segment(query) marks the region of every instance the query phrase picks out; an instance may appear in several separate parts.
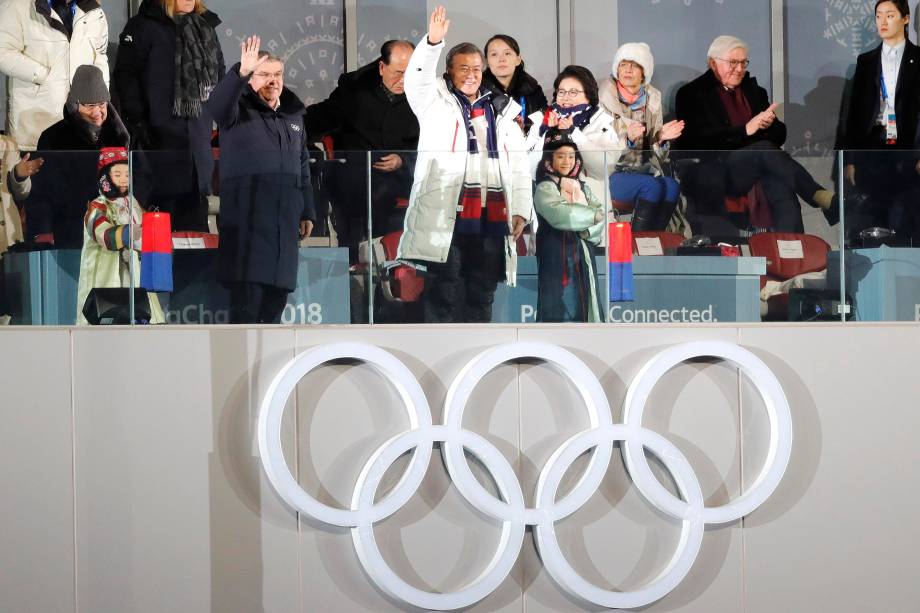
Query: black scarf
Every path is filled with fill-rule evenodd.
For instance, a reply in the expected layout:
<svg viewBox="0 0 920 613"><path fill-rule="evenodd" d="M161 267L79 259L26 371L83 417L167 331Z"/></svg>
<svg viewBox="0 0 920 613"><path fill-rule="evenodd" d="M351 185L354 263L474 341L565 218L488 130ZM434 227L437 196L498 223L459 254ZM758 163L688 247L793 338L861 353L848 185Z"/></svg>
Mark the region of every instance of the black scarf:
<svg viewBox="0 0 920 613"><path fill-rule="evenodd" d="M211 92L219 81L218 68L218 54L219 44L215 31L201 15L194 13L175 16L176 30L176 47L173 115L177 117L200 117L202 103L207 101Z"/></svg>

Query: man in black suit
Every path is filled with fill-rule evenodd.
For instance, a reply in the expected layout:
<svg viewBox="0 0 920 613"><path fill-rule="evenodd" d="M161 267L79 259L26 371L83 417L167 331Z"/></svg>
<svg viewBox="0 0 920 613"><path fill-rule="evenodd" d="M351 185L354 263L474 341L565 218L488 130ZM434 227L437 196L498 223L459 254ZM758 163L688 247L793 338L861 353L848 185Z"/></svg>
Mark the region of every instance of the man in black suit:
<svg viewBox="0 0 920 613"><path fill-rule="evenodd" d="M846 121L844 144L846 151L845 177L855 196L847 198L846 224L848 237L852 239L863 229L873 226L893 227L900 235L911 234L918 225L914 209L920 187L918 156L915 151L920 147L918 136L920 109L920 49L906 38L910 11L907 0L879 0L876 4L876 23L881 40L879 46L859 56L854 74Z"/></svg>
<svg viewBox="0 0 920 613"><path fill-rule="evenodd" d="M418 144L419 128L418 121L408 104L404 89L404 74L414 47L409 41L393 40L382 44L380 59L341 77L337 87L326 101L306 107L306 128L311 137L333 136L335 153L345 163L330 166L327 176L332 198L334 225L341 245L349 246L351 262L356 261L358 243L367 233L368 218L367 213L367 152L372 154L371 180L372 220L374 237L401 229L405 209L396 208L397 197L408 198L414 174L414 154Z"/></svg>
<svg viewBox="0 0 920 613"><path fill-rule="evenodd" d="M676 146L680 149L692 151L703 161L683 174L683 190L695 200L698 212L712 214L723 213L725 196L743 196L753 192L754 198L750 210L750 225L759 229L794 232L803 232L801 211L797 195L813 206L827 208L831 206L835 195L818 185L806 170L781 149L786 137L786 127L775 115L776 104L770 103L766 92L746 70L750 62L746 43L735 37L719 36L711 45L708 55L709 70L697 79L681 87L676 98L676 119L685 121L685 129Z"/></svg>

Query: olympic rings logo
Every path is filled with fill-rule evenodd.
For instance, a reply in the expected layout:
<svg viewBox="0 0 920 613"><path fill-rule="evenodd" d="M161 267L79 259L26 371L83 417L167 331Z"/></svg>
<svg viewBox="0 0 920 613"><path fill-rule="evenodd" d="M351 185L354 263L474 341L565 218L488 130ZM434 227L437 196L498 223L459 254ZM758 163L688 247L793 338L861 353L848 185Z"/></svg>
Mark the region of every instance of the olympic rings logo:
<svg viewBox="0 0 920 613"><path fill-rule="evenodd" d="M508 575L519 554L527 525L534 526L534 538L546 571L561 588L577 599L608 608L636 608L663 598L683 580L698 555L705 525L732 522L753 511L775 491L788 465L793 437L789 404L776 376L759 358L739 346L722 342L689 342L662 351L643 366L629 386L624 403L624 424L613 424L609 403L598 379L580 359L560 347L538 342L513 342L484 351L463 368L447 390L443 425L434 425L426 396L412 373L401 361L382 349L359 343L338 343L321 346L298 355L281 370L271 384L261 406L258 424L259 451L265 472L280 496L293 508L329 525L349 527L358 557L369 577L392 598L426 609L449 610L470 606L493 592ZM372 454L360 473L349 509L338 509L319 502L304 491L292 475L284 459L281 442L281 421L286 401L299 381L309 372L328 361L352 358L370 365L394 386L405 407L412 428L390 439ZM642 427L643 413L652 388L673 366L697 357L716 357L734 364L749 378L763 399L771 428L766 462L751 486L732 502L718 507L706 507L699 482L685 456L664 437ZM376 542L373 527L405 505L421 485L437 441L448 472L461 495L476 508L503 524L499 544L487 568L473 581L454 593L431 593L417 589L400 578L385 561ZM617 441L621 441L625 465L639 492L656 508L682 523L678 548L662 573L640 589L622 592L603 589L582 578L565 558L557 540L554 524L578 510L600 487ZM554 367L574 385L586 407L591 427L567 440L551 456L538 477L533 508L527 508L517 476L505 457L485 438L462 428L464 410L474 388L487 373L505 362L536 358ZM406 473L384 499L375 503L376 491L385 472L399 456L413 450ZM593 449L586 472L570 493L556 502L560 482L577 457ZM480 484L467 464L464 449L474 455L491 475L502 498L498 500ZM654 477L644 451L653 453L671 473L681 497L675 497Z"/></svg>

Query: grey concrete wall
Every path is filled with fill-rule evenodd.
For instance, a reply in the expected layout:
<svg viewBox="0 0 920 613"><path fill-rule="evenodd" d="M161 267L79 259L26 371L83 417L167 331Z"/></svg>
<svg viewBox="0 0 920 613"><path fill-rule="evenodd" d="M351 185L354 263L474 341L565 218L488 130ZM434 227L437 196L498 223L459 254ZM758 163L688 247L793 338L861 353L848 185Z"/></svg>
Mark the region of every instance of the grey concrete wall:
<svg viewBox="0 0 920 613"><path fill-rule="evenodd" d="M373 587L361 569L347 529L327 527L292 511L277 497L261 468L254 434L259 402L277 371L299 351L334 341L363 341L389 350L415 373L439 422L447 387L468 360L483 350L513 340L544 341L567 348L581 358L600 380L618 422L626 387L643 364L664 347L690 340L722 340L748 347L776 373L790 401L796 435L789 470L771 500L740 521L707 528L700 555L686 579L670 594L644 611L909 611L920 598L917 569L920 456L914 436L920 427L920 380L912 373L920 327L894 324L870 326L591 326L223 328L73 330L57 329L0 330L0 389L4 389L0 434L0 611L250 612L255 611L403 611ZM364 365L334 362L308 375L290 398L282 429L288 463L304 490L327 504L347 506L361 465L378 445L407 428L406 417L389 385ZM652 396L644 425L669 438L692 463L709 506L737 497L764 461L767 426L762 402L735 369L717 361L695 361L670 370ZM463 501L436 454L420 489L405 507L375 528L385 558L403 579L425 590L454 590L481 573L495 549L499 526ZM530 505L538 473L558 445L588 425L583 408L572 387L555 370L529 360L497 368L476 387L463 426L489 439L512 465ZM615 453L603 485L583 508L557 526L567 559L588 579L607 588L630 589L658 575L676 546L678 527L643 500ZM472 611L581 611L547 576L529 534L510 578ZM381 495L394 485L408 459L404 456L385 476ZM569 488L585 465L584 456L565 480ZM474 469L488 488L488 476Z"/></svg>

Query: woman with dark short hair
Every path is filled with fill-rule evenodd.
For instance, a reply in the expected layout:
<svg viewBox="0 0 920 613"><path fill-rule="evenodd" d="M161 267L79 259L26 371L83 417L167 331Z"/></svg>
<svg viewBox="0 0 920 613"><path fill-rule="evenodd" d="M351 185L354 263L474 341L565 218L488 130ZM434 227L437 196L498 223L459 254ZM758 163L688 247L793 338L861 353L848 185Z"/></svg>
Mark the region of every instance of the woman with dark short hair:
<svg viewBox="0 0 920 613"><path fill-rule="evenodd" d="M542 114L547 105L547 100L542 88L535 78L525 71L525 67L518 42L512 37L506 34L495 34L487 41L484 50L488 67L483 73L483 82L514 99L522 107L519 122L526 133L538 117L531 117L536 113Z"/></svg>
<svg viewBox="0 0 920 613"><path fill-rule="evenodd" d="M606 181L620 156L623 146L613 124L613 117L599 106L599 90L597 82L591 72L583 66L569 65L561 71L554 81L554 103L547 108L541 121L532 126L528 139L532 166L536 166L542 158L542 150L545 133L552 128L556 128L561 132L568 135L578 148L584 161L585 182L600 201L608 200Z"/></svg>

